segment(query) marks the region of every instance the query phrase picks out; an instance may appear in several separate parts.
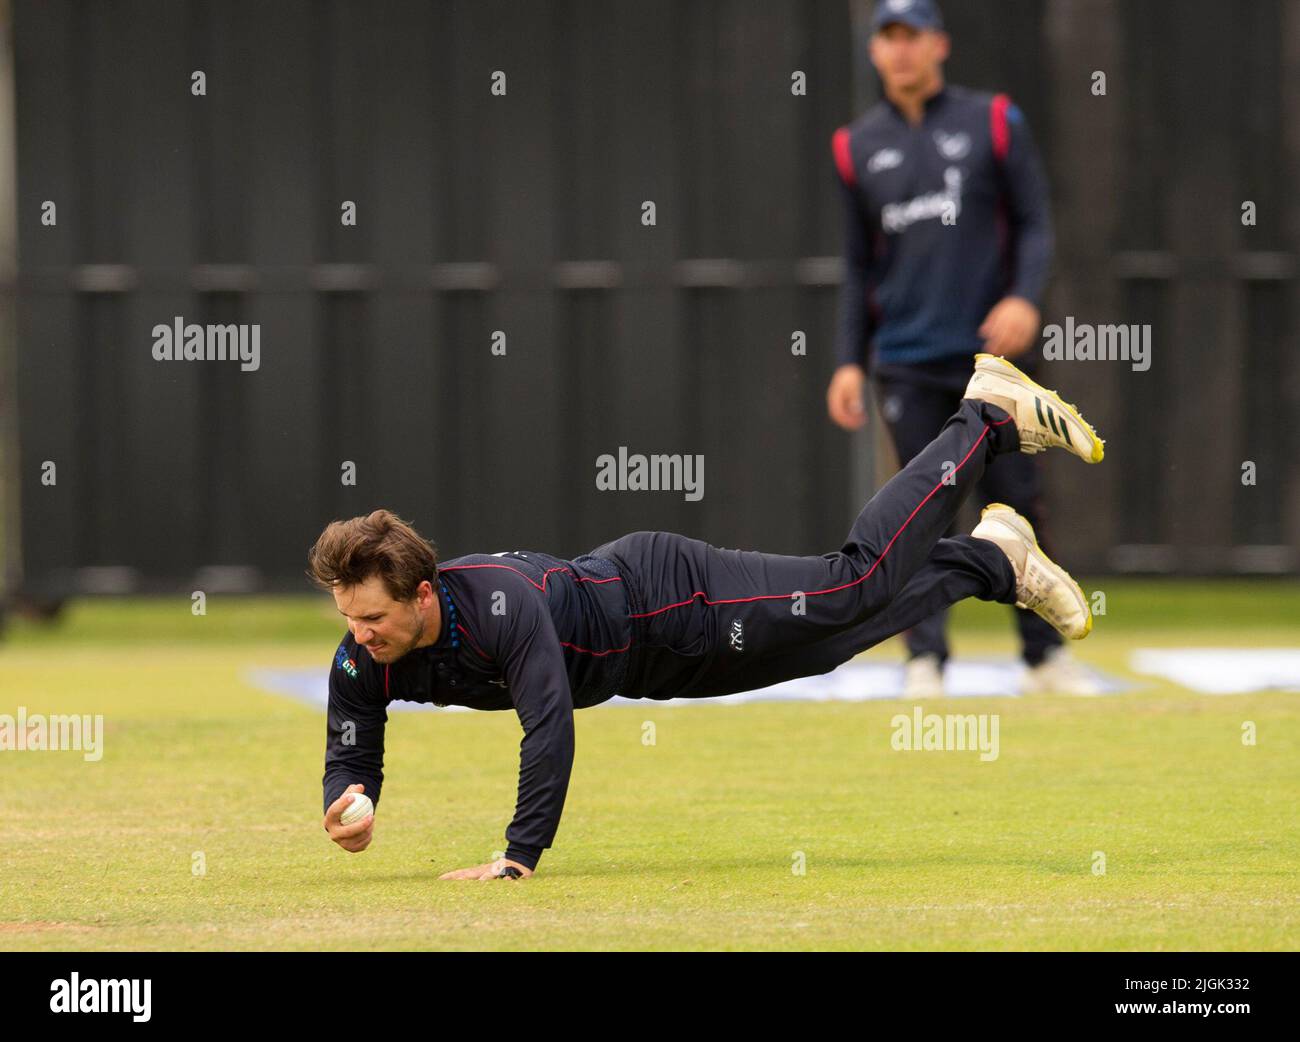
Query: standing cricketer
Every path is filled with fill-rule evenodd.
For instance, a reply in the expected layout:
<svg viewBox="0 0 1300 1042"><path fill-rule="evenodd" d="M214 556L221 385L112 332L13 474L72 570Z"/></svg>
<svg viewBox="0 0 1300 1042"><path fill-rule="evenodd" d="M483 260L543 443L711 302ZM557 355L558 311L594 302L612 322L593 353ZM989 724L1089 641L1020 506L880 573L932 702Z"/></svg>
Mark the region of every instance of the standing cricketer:
<svg viewBox="0 0 1300 1042"><path fill-rule="evenodd" d="M859 429L868 421L863 395L870 345L874 344L873 370L884 418L902 465L918 455L956 406L977 351L1019 360L1033 374L1038 353L1029 354L1040 325L1039 305L1051 258L1052 240L1046 183L1024 116L1005 95L991 95L944 83L942 67L951 45L933 0L878 0L874 16L870 56L883 84L884 100L833 136L832 152L845 206L846 276L842 292L836 370L828 390L829 417L845 430ZM1017 609L1027 692L1098 693L1093 679L1066 653L1059 634L1031 611ZM906 698L942 696L942 673L949 654L944 610L907 630ZM1038 471L1032 458L1016 455L990 468L977 492L979 501L997 500L1015 507L1043 535L1044 512Z"/></svg>
<svg viewBox="0 0 1300 1042"><path fill-rule="evenodd" d="M439 564L434 548L408 524L386 510L327 525L309 554L309 575L333 597L349 628L331 662L323 787L325 831L344 849L358 853L372 842L374 814L344 825L341 815L359 792L379 803L388 703L398 700L517 712L523 729L517 802L503 858L443 874L442 879L517 878L530 875L558 830L574 755L573 711L621 695L632 698L717 697L825 672L967 596L1027 606L1065 636L1082 639L1092 627L1088 602L1079 586L1041 551L1028 522L1007 505L990 504L972 535L943 538L958 510L993 460L1060 447L1093 464L1103 458L1103 443L1076 410L1002 358L983 353L953 414L931 442L864 505L840 549L807 558L722 548L671 532L634 531L570 561L534 551L474 554Z"/></svg>

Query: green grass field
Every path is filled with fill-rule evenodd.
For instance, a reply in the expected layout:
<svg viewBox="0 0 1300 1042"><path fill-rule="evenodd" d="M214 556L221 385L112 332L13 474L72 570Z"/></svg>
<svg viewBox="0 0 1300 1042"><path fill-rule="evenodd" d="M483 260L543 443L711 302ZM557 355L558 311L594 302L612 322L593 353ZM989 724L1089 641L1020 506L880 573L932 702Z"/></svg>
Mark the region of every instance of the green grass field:
<svg viewBox="0 0 1300 1042"><path fill-rule="evenodd" d="M576 763L558 839L528 882L442 882L438 874L492 858L513 810L520 729L513 713L391 714L384 788L371 849L352 856L328 841L320 825L324 714L244 682L249 666L328 667L341 627L327 599L209 599L207 616L191 617L188 599L77 603L55 629L17 623L0 646L0 713L103 713L106 751L96 764L76 752L0 752L5 785L0 843L0 949L1297 949L1300 940L1300 694L1209 697L1128 673L1128 654L1137 646L1240 645L1293 646L1300 642L1300 587L1277 583L1106 583L1107 614L1077 651L1082 659L1145 685L1136 693L1096 699L986 699L926 703L926 712L1000 713L1000 758L985 764L972 752L901 752L890 749L891 717L912 707L902 702L613 707L578 712ZM1011 630L1003 607L965 604L956 619L956 653L1011 653ZM1243 721L1256 723L1257 745L1242 745ZM642 745L643 722L656 723L657 744ZM1094 874L1094 852L1104 853L1106 873ZM869 654L899 659L894 643Z"/></svg>

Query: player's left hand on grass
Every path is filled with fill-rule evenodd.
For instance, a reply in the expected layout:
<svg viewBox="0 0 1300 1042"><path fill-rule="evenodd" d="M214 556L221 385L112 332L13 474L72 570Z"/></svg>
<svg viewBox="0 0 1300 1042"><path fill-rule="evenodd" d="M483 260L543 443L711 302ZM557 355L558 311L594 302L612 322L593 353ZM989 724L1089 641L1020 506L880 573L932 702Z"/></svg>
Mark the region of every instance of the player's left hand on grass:
<svg viewBox="0 0 1300 1042"><path fill-rule="evenodd" d="M985 339L985 352L1010 359L1017 357L1029 349L1039 329L1041 318L1039 311L1030 301L1020 297L1008 296L999 301L989 312L978 331L979 335Z"/></svg>
<svg viewBox="0 0 1300 1042"><path fill-rule="evenodd" d="M440 876L440 880L485 880L499 878L502 868L506 866L512 866L520 871L522 879L533 875L533 871L522 864L505 858L499 858L492 862L481 865L448 872ZM508 875L503 878L513 878Z"/></svg>

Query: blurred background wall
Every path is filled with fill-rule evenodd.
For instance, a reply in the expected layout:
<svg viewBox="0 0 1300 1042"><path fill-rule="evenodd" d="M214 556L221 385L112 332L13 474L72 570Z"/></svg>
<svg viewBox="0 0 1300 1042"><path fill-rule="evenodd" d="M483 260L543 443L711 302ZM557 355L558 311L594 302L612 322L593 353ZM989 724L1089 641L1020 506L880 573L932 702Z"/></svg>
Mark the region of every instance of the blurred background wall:
<svg viewBox="0 0 1300 1042"><path fill-rule="evenodd" d="M16 272L5 272L0 349L7 368L7 536L30 590L303 589L304 555L324 522L386 506L413 520L446 556L530 547L572 557L628 530L673 529L721 545L809 555L837 548L867 491L886 476L878 416L860 437L836 429L825 415L840 272L841 215L828 142L878 96L865 48L870 4L831 0L558 0L546 3L18 3L7 14L17 134L0 144L17 175ZM1300 0L1253 0L1236 8L1204 0L948 0L949 82L1009 93L1023 109L1048 165L1058 240L1045 322L1152 323L1152 367L1140 373L1121 362L1058 362L1045 371L1109 439L1104 467L1048 466L1056 530L1074 571L1295 572L1300 533L1297 247L1300 233ZM153 360L153 326L185 322L261 324L261 366ZM628 452L704 454L705 495L597 491L596 458ZM807 356L791 354L793 332L807 334ZM1257 224L1242 226L1242 202L1257 204ZM356 226L340 223L344 201L356 203ZM1257 484L1242 485L1242 462L1256 463ZM356 486L339 481L345 460L356 464ZM1107 73L1106 96L1091 93L1096 70ZM494 331L506 333L506 355L491 354ZM807 95L791 93L794 72L806 73ZM643 202L655 202L656 225L642 224ZM490 92L496 70L506 73L504 97ZM57 224L41 223L45 202L56 203Z"/></svg>

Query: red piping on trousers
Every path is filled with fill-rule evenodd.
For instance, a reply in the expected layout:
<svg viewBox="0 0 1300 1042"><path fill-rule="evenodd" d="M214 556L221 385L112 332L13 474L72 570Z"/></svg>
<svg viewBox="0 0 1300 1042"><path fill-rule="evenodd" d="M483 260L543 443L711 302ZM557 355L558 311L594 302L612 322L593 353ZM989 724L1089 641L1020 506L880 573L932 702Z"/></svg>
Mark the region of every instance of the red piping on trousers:
<svg viewBox="0 0 1300 1042"><path fill-rule="evenodd" d="M560 641L560 644L577 652L589 654L598 657L610 654L621 653L628 651L631 646L631 641L621 648L605 650L606 651L595 651L577 646L568 642Z"/></svg>
<svg viewBox="0 0 1300 1042"><path fill-rule="evenodd" d="M885 558L894 543L917 513L944 484L942 478L905 520L868 571L864 575L853 581L836 587L817 591L804 592L804 596L814 596L839 591L856 585L868 579ZM793 594L772 594L741 598L718 600L709 600L703 591L696 591L690 598L649 612L633 614L631 618L645 618L692 603L697 597L703 599L704 603L712 605L718 604L743 603L768 599L789 599ZM981 444L991 425L986 424L979 437L954 470L959 470ZM1011 417L992 425L1001 425L1010 421Z"/></svg>
<svg viewBox="0 0 1300 1042"><path fill-rule="evenodd" d="M851 587L868 579L883 560L898 537L925 504L943 485L942 478L913 511L894 535L866 574L851 582L825 590L805 592L805 596L822 595ZM703 591L697 591L690 598L649 612L629 614L629 618L646 618L692 603L698 596L707 604L743 603L768 599L789 599L793 594L770 594L751 597L710 601ZM447 566L444 571L478 568L504 568L518 574L540 591L545 591L546 577L553 571L572 571L565 567L550 568L543 574L543 582L539 584L517 569L505 564ZM1013 420L1009 415L1005 420L986 425L973 445L954 470L959 470L975 452L992 426L1000 426ZM629 651L631 642L621 648L602 651L593 651L560 640L561 645L577 652L600 656ZM475 651L490 662L490 657L483 653L462 626L458 625ZM621 581L621 577L606 579L587 579L574 576L576 580L599 583Z"/></svg>

